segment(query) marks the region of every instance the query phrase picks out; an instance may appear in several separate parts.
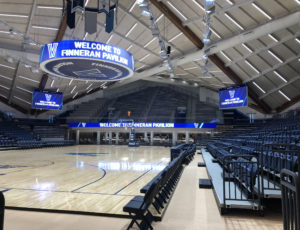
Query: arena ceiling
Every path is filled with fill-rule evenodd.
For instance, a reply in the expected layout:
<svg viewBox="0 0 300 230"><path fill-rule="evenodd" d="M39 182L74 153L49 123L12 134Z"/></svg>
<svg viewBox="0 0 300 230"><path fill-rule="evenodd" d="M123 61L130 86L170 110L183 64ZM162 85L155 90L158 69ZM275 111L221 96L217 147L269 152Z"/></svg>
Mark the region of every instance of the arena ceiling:
<svg viewBox="0 0 300 230"><path fill-rule="evenodd" d="M300 95L300 0L215 0L216 9L212 16L212 41L210 45L208 69L210 74L204 75L202 69L203 46L202 41L205 25L203 21L204 9L204 0L150 0L152 9L162 36L166 43L172 47L171 58L174 67L175 75L173 79L162 63L157 39L153 39L149 25L149 19L141 15L139 7L135 4L135 0L119 0L118 18L113 32L109 34L104 29L105 19L103 15L98 15L97 33L91 35L84 33L84 20L82 16L77 14L76 19L76 28L71 30L67 27L62 12L63 0L12 0L8 1L0 0L0 100L26 113L31 112L31 99L33 90L42 86L41 82L46 81L45 89L64 93L64 102L74 100L99 90L121 87L138 80L143 80L195 87L203 86L215 90L237 84L247 84L249 88L250 106L266 113L279 112L299 101ZM135 59L135 73L133 77L116 83L112 83L71 80L44 75L38 68L40 46L54 40L80 39L103 42L118 46L131 52ZM97 0L90 0L86 2L88 7L96 7Z"/></svg>

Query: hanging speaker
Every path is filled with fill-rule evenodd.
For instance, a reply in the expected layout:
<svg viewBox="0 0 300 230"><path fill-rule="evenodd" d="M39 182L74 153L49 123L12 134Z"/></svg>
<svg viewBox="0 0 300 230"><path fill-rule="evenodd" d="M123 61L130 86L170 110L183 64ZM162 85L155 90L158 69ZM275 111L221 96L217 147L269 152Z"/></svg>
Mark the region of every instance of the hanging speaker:
<svg viewBox="0 0 300 230"><path fill-rule="evenodd" d="M76 12L72 13L72 1L68 0L67 3L67 24L70 29L76 28L75 27L75 13Z"/></svg>
<svg viewBox="0 0 300 230"><path fill-rule="evenodd" d="M105 30L108 34L109 33L113 30L114 26L114 9L111 9L107 15L106 13L106 26Z"/></svg>
<svg viewBox="0 0 300 230"><path fill-rule="evenodd" d="M72 0L72 8L71 13L75 13L77 10L82 11L84 11L84 0Z"/></svg>
<svg viewBox="0 0 300 230"><path fill-rule="evenodd" d="M170 55L171 53L171 46L167 46L167 55Z"/></svg>
<svg viewBox="0 0 300 230"><path fill-rule="evenodd" d="M88 34L92 34L96 32L97 30L97 12L93 12L85 11L85 32L90 33Z"/></svg>

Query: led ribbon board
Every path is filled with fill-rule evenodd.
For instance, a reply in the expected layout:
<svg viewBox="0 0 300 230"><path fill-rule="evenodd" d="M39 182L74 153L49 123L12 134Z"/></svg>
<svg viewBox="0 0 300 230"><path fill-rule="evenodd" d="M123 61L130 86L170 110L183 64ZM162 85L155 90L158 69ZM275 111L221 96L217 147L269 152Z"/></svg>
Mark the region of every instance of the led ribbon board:
<svg viewBox="0 0 300 230"><path fill-rule="evenodd" d="M219 108L222 109L226 109L239 107L243 107L248 105L247 94L247 86L240 86L242 87L237 87L226 89L220 89L219 92Z"/></svg>
<svg viewBox="0 0 300 230"><path fill-rule="evenodd" d="M133 123L133 126L132 123L87 123L81 122L79 123L69 123L69 127L72 128L123 128L127 127L142 128L185 128L202 129L206 128L211 129L215 129L216 127L216 123Z"/></svg>
<svg viewBox="0 0 300 230"><path fill-rule="evenodd" d="M108 81L115 81L127 78L133 75L134 65L134 59L132 54L121 48L113 46L108 44L96 42L75 40L64 40L66 41L55 42L44 45L41 50L40 61L40 66L42 70L50 74L60 77L70 78L74 79Z"/></svg>

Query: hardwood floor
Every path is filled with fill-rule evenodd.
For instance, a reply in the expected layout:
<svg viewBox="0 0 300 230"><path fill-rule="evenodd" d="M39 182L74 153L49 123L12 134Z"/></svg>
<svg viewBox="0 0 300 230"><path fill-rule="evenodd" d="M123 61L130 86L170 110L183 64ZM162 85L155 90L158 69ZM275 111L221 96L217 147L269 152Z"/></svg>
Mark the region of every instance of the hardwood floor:
<svg viewBox="0 0 300 230"><path fill-rule="evenodd" d="M99 213L113 215L128 215L122 211L124 205L134 196L140 194L139 190L155 176L160 171L166 166L170 159L170 149L163 147L149 147L129 148L126 146L82 146L26 150L22 150L0 151L0 190L2 190L6 199L6 206L11 207L37 209Z"/></svg>
<svg viewBox="0 0 300 230"><path fill-rule="evenodd" d="M154 230L248 230L279 230L283 229L282 222L282 218L279 210L272 207L266 210L264 217L258 216L248 211L243 213L239 212L234 212L221 216L218 210L212 189L199 189L198 184L198 178L208 178L206 169L197 167L198 161L203 161L202 156L196 155L194 161L190 165L185 168L166 213L162 221L153 223ZM73 215L53 213L30 212L6 210L4 230L83 230L81 229L90 230L106 229L111 230L124 230L128 227L130 220L122 218L113 218L78 215ZM133 229L138 229L135 225Z"/></svg>

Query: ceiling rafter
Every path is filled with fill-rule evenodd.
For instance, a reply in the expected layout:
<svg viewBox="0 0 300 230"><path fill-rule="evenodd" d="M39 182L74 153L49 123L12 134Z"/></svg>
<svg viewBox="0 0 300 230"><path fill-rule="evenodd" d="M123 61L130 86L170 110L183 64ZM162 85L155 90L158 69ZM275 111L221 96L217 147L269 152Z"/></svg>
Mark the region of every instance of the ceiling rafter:
<svg viewBox="0 0 300 230"><path fill-rule="evenodd" d="M287 36L284 38L275 43L271 43L271 44L260 49L256 50L255 51L244 56L240 58L236 59L231 62L226 63L227 68L228 67L244 60L248 58L256 55L260 53L268 50L278 46L282 44L299 36L300 36L300 32L298 32L293 35L289 36Z"/></svg>
<svg viewBox="0 0 300 230"><path fill-rule="evenodd" d="M296 81L300 80L300 76L297 76L293 78L287 82L282 84L275 88L274 88L271 90L260 96L259 98L262 99L273 93L274 93L287 86L295 82Z"/></svg>
<svg viewBox="0 0 300 230"><path fill-rule="evenodd" d="M269 68L262 71L258 74L251 78L243 81L244 84L255 80L264 75L281 67L288 64L289 63L296 60L300 58L300 53L299 55L292 57L288 58L288 59L281 63L276 64Z"/></svg>
<svg viewBox="0 0 300 230"><path fill-rule="evenodd" d="M233 5L229 5L231 6L224 7L217 11L211 14L211 16L216 16L221 15L232 9L237 8L246 4L254 2L256 0L241 0ZM199 17L193 18L182 23L183 26L186 26L190 24L196 23L203 20L203 16L201 16ZM204 9L204 6L203 7Z"/></svg>
<svg viewBox="0 0 300 230"><path fill-rule="evenodd" d="M19 60L15 70L12 83L10 89L8 100L8 103L11 104L15 87L16 87L16 81L18 74L20 70L20 62ZM34 0L32 4L32 6L29 18L28 19L28 23L27 23L25 35L28 36L28 35L30 31L31 26L33 18L34 17L37 4L37 0ZM25 46L23 42L22 49L24 52L25 50Z"/></svg>
<svg viewBox="0 0 300 230"><path fill-rule="evenodd" d="M166 6L163 2L155 0L150 0L151 3L156 7L186 36L197 48L201 49L205 46L204 45L199 37L190 29L189 28L182 25L182 21ZM223 71L225 75L227 75L231 80L237 84L242 84L242 81L240 77L234 72L229 68L225 66L224 62L218 57L216 55L212 55L208 58ZM259 100L258 95L250 88L249 87L248 93L255 103L256 103L263 109L265 113L269 113L271 110L269 106L265 103L264 102Z"/></svg>
<svg viewBox="0 0 300 230"><path fill-rule="evenodd" d="M132 14L125 8L120 5L119 6L119 7L126 15L131 17L136 21L141 24L144 28L145 29L150 30L148 31L152 31L149 29L149 25L148 25L139 19L139 18ZM173 44L172 44L172 48L173 46L177 52L178 51L181 54L183 54L182 51ZM171 44L169 41L168 43L168 39L166 39L163 35L162 37L163 39L166 44L169 45Z"/></svg>
<svg viewBox="0 0 300 230"><path fill-rule="evenodd" d="M283 112L285 110L295 104L299 102L300 100L300 95L299 95L295 97L289 101L285 103L277 108L276 107L276 112L279 113Z"/></svg>

